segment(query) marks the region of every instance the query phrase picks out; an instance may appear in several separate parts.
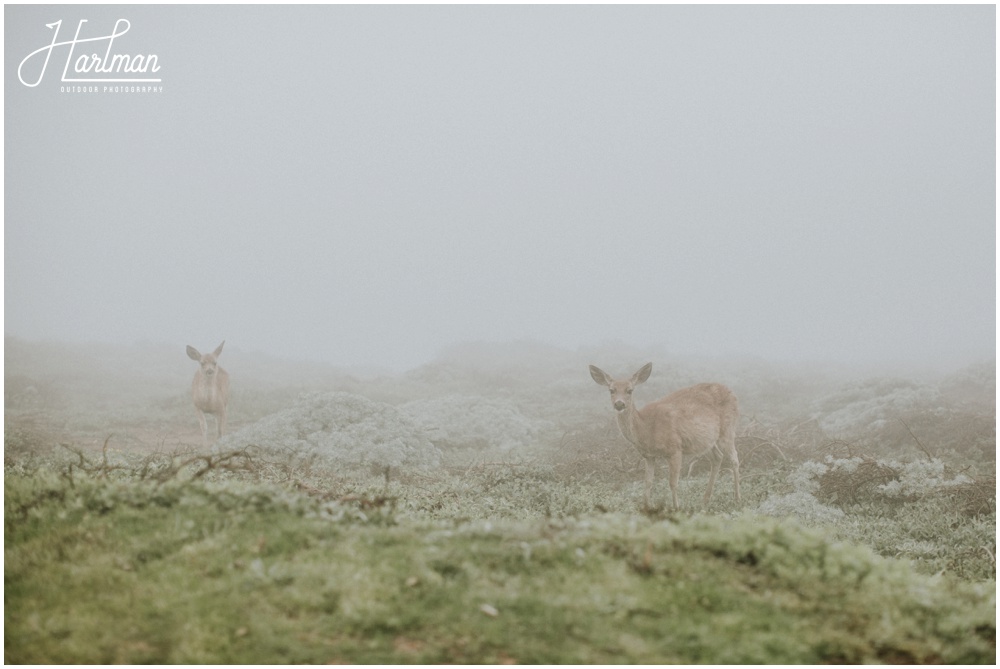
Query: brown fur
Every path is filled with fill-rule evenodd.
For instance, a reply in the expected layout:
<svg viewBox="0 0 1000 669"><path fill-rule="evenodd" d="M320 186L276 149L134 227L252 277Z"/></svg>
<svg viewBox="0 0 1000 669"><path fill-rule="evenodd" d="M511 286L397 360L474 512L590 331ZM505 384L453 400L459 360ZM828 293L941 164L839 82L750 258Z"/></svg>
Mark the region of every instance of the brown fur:
<svg viewBox="0 0 1000 669"><path fill-rule="evenodd" d="M682 389L638 409L633 404L632 395L636 386L646 381L651 373L652 363L648 363L627 380L617 380L595 366L589 366L594 381L609 388L619 427L623 436L636 447L646 464L645 505L650 508L650 495L653 483L655 458L667 457L673 508L679 508L677 489L683 456L697 456L707 453L712 457L712 470L703 502L708 504L724 456L728 456L733 470L736 502L740 502L739 461L735 446L735 437L739 414L737 397L725 386L715 383L704 383Z"/></svg>
<svg viewBox="0 0 1000 669"><path fill-rule="evenodd" d="M190 358L199 362L200 366L194 377L192 384L192 397L204 441L208 441L208 432L205 414L210 414L215 417L217 426L217 437L224 435L229 395L229 374L217 364L217 358L221 354L225 340L211 353L203 355L190 345L187 346L187 353Z"/></svg>

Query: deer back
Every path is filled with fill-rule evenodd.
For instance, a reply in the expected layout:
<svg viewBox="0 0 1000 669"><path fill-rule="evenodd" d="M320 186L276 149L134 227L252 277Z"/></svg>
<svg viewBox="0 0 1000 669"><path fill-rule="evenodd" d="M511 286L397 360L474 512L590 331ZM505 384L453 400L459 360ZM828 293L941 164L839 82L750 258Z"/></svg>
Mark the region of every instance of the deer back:
<svg viewBox="0 0 1000 669"><path fill-rule="evenodd" d="M714 383L702 383L675 392L642 408L639 412L642 422L648 426L649 434L647 438L646 448L661 453L669 454L679 449L686 455L696 455L706 452L735 431L739 415L737 398L725 385Z"/></svg>

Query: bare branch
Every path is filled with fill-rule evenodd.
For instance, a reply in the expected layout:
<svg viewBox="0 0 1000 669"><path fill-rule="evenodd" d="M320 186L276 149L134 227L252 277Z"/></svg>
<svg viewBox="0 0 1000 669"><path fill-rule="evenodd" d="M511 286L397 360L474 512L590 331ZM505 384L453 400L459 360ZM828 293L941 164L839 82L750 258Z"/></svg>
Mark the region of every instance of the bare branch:
<svg viewBox="0 0 1000 669"><path fill-rule="evenodd" d="M920 441L914 434L907 424L902 419L897 417L897 419L904 427L910 435L914 440L920 449L927 455L929 459L933 460L935 457Z"/></svg>

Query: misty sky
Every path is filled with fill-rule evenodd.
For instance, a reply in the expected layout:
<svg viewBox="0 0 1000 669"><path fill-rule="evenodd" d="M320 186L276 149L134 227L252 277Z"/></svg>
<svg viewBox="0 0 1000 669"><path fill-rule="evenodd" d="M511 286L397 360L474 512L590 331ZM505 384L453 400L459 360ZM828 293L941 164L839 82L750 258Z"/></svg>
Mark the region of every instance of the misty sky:
<svg viewBox="0 0 1000 669"><path fill-rule="evenodd" d="M996 342L995 7L987 6L295 7L5 7L5 333L31 339L173 343L209 350L218 344L349 365L379 365L399 370L425 363L452 342L531 339L570 348L618 340L639 346L658 345L678 356L750 354L777 360L904 361L957 365L994 356ZM109 35L119 17L130 20L131 30L114 41L113 53L157 55L162 93L60 93L69 47L56 47L39 86L27 88L17 77L21 60L54 39L46 24L62 19L59 40L70 40L82 18L81 37ZM74 56L106 52L107 41L75 46Z"/></svg>

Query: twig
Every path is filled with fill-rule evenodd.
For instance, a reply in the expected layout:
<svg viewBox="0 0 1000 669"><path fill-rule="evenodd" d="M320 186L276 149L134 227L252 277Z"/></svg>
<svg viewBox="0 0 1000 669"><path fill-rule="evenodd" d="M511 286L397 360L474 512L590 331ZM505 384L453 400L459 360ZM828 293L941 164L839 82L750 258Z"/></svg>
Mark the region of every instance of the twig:
<svg viewBox="0 0 1000 669"><path fill-rule="evenodd" d="M79 459L79 464L75 465L80 469L86 471L85 460L82 450L76 449L65 443L60 443L59 445L72 453L75 453ZM73 477L73 471L74 463L70 462L65 473L63 475L68 481L71 488L75 488L75 483Z"/></svg>
<svg viewBox="0 0 1000 669"><path fill-rule="evenodd" d="M196 472L191 478L197 479L209 471L216 468L221 468L220 466L236 457L244 457L250 465L252 461L244 449L232 451L215 456L207 455L201 455L193 457L181 464L178 470L184 467L197 462L205 462L205 467Z"/></svg>
<svg viewBox="0 0 1000 669"><path fill-rule="evenodd" d="M388 503L394 507L399 497L391 496L378 496L373 498L369 498L358 495L346 495L336 499L339 503L357 502L362 509L375 508L381 507Z"/></svg>
<svg viewBox="0 0 1000 669"><path fill-rule="evenodd" d="M108 444L113 435L114 434L109 434L105 440L102 449L102 462L98 472L98 477L102 478L106 477L107 473L110 469L108 465L107 452Z"/></svg>
<svg viewBox="0 0 1000 669"><path fill-rule="evenodd" d="M788 461L788 458L781 449L774 441L763 438L761 437L751 436L746 438L757 440L757 444L751 447L745 456L748 461L757 450L763 446L769 446L775 450L784 461Z"/></svg>
<svg viewBox="0 0 1000 669"><path fill-rule="evenodd" d="M338 494L328 491L324 491L295 479L294 484L296 488L310 495L318 497L322 500L325 501L336 498Z"/></svg>
<svg viewBox="0 0 1000 669"><path fill-rule="evenodd" d="M935 457L929 451L920 441L914 434L907 424L902 419L897 417L897 419L904 427L910 435L914 440L920 449L927 455L929 459L933 460Z"/></svg>

